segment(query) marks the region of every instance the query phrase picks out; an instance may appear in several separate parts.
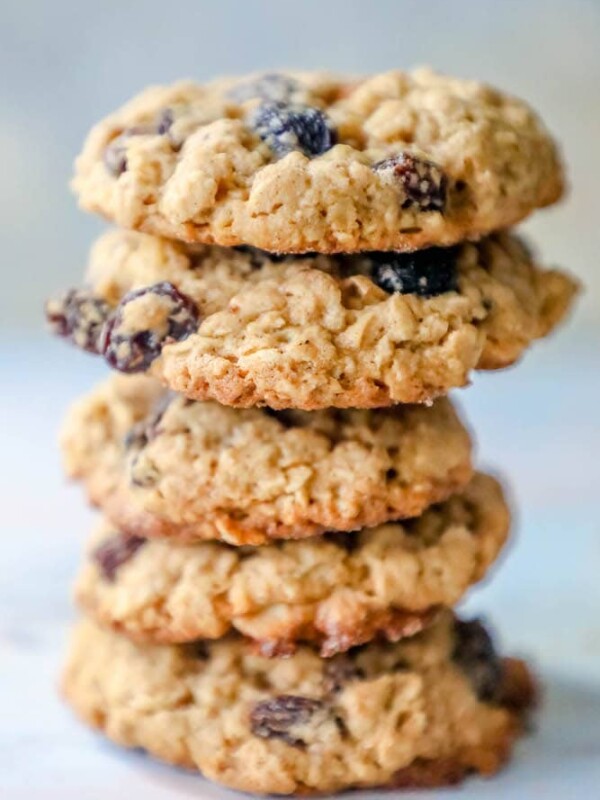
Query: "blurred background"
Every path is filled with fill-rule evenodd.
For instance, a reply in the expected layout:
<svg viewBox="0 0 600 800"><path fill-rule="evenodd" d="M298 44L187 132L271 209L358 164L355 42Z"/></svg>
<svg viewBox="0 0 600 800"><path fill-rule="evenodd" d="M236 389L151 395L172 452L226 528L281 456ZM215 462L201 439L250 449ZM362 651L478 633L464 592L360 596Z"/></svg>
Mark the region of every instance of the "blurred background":
<svg viewBox="0 0 600 800"><path fill-rule="evenodd" d="M152 777L81 731L59 705L53 690L65 630L72 615L68 591L92 517L77 491L64 486L55 441L59 421L71 400L104 374L100 363L44 336L41 306L46 295L79 281L89 245L104 223L80 213L67 187L72 163L90 126L147 84L280 67L321 68L358 73L424 64L461 76L486 80L529 100L563 145L573 191L562 205L540 213L524 225L546 263L564 266L580 276L586 287L571 321L550 341L537 344L519 367L500 375L480 375L458 399L478 437L480 460L507 475L518 512L516 544L491 584L473 596L468 605L492 617L506 644L532 656L544 672L549 696L540 735L524 745L528 753L501 785L505 796L596 797L600 776L600 519L596 503L600 490L600 289L598 199L600 167L600 3L596 0L359 0L217 0L182 0L169 4L155 0L104 0L94 3L71 0L0 0L0 227L3 251L0 302L0 497L5 531L0 579L0 796L10 798L47 798L52 784L61 800L125 796L172 797L172 773L155 768ZM496 785L478 786L460 796L495 797ZM199 796L189 783L180 791Z"/></svg>

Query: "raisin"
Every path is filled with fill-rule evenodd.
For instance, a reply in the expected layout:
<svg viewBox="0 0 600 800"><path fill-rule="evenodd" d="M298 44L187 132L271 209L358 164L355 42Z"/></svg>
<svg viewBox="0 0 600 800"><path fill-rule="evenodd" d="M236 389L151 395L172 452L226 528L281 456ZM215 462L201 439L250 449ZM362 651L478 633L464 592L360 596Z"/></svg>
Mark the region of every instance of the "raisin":
<svg viewBox="0 0 600 800"><path fill-rule="evenodd" d="M300 89L297 81L290 77L277 73L267 73L255 79L237 84L229 90L228 96L237 103L243 103L249 100L257 98L263 101L284 103L290 101L295 93Z"/></svg>
<svg viewBox="0 0 600 800"><path fill-rule="evenodd" d="M104 324L110 313L110 306L105 301L88 291L72 289L61 297L49 300L45 306L46 317L52 332L56 335L66 338L79 347L89 352L98 353L100 335Z"/></svg>
<svg viewBox="0 0 600 800"><path fill-rule="evenodd" d="M114 138L111 141L106 147L103 154L103 160L105 168L112 176L117 178L127 170L127 140L133 136L157 133L156 125L146 124L127 128Z"/></svg>
<svg viewBox="0 0 600 800"><path fill-rule="evenodd" d="M158 133L155 125L140 125L126 129L109 143L105 149L103 155L103 161L106 169L113 177L117 178L127 171L128 166L127 155L127 140L133 136Z"/></svg>
<svg viewBox="0 0 600 800"><path fill-rule="evenodd" d="M198 313L194 302L188 297L180 292L170 282L162 282L154 285L130 292L124 296L104 327L101 346L104 357L111 366L123 372L132 373L145 371L160 354L165 344L184 340L198 328Z"/></svg>
<svg viewBox="0 0 600 800"><path fill-rule="evenodd" d="M166 137L173 151L178 152L184 144L184 138L174 130L173 126L177 119L176 112L171 108L167 107L158 114L155 121L153 133Z"/></svg>
<svg viewBox="0 0 600 800"><path fill-rule="evenodd" d="M124 446L130 455L129 464L129 478L132 485L143 488L154 486L160 478L160 472L152 461L144 458L143 449L161 433L161 421L167 409L176 396L175 392L167 392L154 406L152 410L145 419L135 425L129 430L124 439Z"/></svg>
<svg viewBox="0 0 600 800"><path fill-rule="evenodd" d="M160 472L154 464L146 459L141 458L139 452L131 461L129 468L129 481L132 486L140 488L150 488L155 486L160 478Z"/></svg>
<svg viewBox="0 0 600 800"><path fill-rule="evenodd" d="M167 409L177 396L175 392L167 391L154 405L152 409L145 419L135 424L125 435L123 443L125 448L130 449L141 449L156 437L160 431L160 423Z"/></svg>
<svg viewBox="0 0 600 800"><path fill-rule="evenodd" d="M310 721L314 714L323 708L323 703L316 699L293 695L281 695L271 699L260 702L252 709L250 717L251 729L254 735L267 739L280 739L293 747L303 747L306 743L294 732L294 728L305 725Z"/></svg>
<svg viewBox="0 0 600 800"><path fill-rule="evenodd" d="M133 136L146 135L168 135L175 150L180 148L182 142L175 142L169 134L175 118L172 109L166 107L157 116L154 123L141 124L127 128L114 138L106 147L103 154L103 160L105 168L112 176L117 178L128 170L127 156L127 140Z"/></svg>
<svg viewBox="0 0 600 800"><path fill-rule="evenodd" d="M326 694L329 695L335 694L342 690L347 683L364 677L364 671L358 667L353 659L346 654L340 654L323 661L323 687Z"/></svg>
<svg viewBox="0 0 600 800"><path fill-rule="evenodd" d="M147 433L145 420L141 422L137 423L131 428L128 431L123 439L123 446L128 450L138 450L143 448L149 441Z"/></svg>
<svg viewBox="0 0 600 800"><path fill-rule="evenodd" d="M391 175L395 181L399 183L403 191L404 197L402 208L410 208L420 211L436 211L443 212L446 206L448 181L444 173L437 164L404 152L379 162L373 165L373 170L377 172Z"/></svg>
<svg viewBox="0 0 600 800"><path fill-rule="evenodd" d="M114 582L118 570L121 566L132 558L135 554L146 542L144 538L137 536L127 536L124 534L116 534L102 543L93 551L92 556L93 559L99 567L105 579L110 582Z"/></svg>
<svg viewBox="0 0 600 800"><path fill-rule="evenodd" d="M160 135L165 135L169 133L174 121L174 114L171 108L166 108L161 111L156 120L156 132Z"/></svg>
<svg viewBox="0 0 600 800"><path fill-rule="evenodd" d="M485 702L492 702L498 699L501 688L503 675L502 662L496 652L492 638L481 622L477 619L469 621L456 620L454 632L456 641L452 657L468 677L478 698Z"/></svg>
<svg viewBox="0 0 600 800"><path fill-rule="evenodd" d="M301 151L307 156L321 155L335 145L335 134L327 118L319 109L301 105L288 105L284 103L266 103L259 107L253 119L253 125L260 138L279 156L284 156L293 151Z"/></svg>
<svg viewBox="0 0 600 800"><path fill-rule="evenodd" d="M424 297L430 297L452 291L458 291L458 283L456 265L456 248L433 248L407 253L373 253L369 256L371 263L371 277L378 286L388 293L415 294Z"/></svg>
<svg viewBox="0 0 600 800"><path fill-rule="evenodd" d="M125 139L123 136L117 136L105 149L103 155L103 162L106 169L113 177L117 178L127 170L127 161Z"/></svg>

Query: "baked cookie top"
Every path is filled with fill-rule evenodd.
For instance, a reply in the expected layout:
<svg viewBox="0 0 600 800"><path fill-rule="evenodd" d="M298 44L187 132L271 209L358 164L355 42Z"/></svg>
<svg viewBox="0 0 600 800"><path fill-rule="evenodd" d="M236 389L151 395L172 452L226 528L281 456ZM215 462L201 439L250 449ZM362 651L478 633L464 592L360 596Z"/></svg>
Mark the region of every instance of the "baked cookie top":
<svg viewBox="0 0 600 800"><path fill-rule="evenodd" d="M94 127L77 162L73 186L84 209L100 213L122 226L185 241L232 246L246 243L273 252L354 252L364 250L413 250L434 245L448 245L516 224L535 209L557 201L563 190L562 169L554 142L534 112L525 103L481 83L449 77L421 68L412 72L393 71L369 78L341 78L324 73L281 73L222 79L204 85L188 82L149 88Z"/></svg>
<svg viewBox="0 0 600 800"><path fill-rule="evenodd" d="M521 717L534 698L533 683L523 663L499 658L489 635L480 623L459 621L447 614L425 632L396 644L370 644L331 659L323 659L311 648L303 647L286 659L268 659L254 654L243 640L236 637L186 646L142 646L84 620L73 637L63 680L65 696L81 717L121 745L140 747L166 761L197 769L210 779L244 791L280 794L335 791L352 787L431 785L455 783L472 770L489 775L502 766L521 727Z"/></svg>
<svg viewBox="0 0 600 800"><path fill-rule="evenodd" d="M262 409L232 409L213 402L194 402L167 392L146 376L116 376L79 401L67 415L62 440L67 474L82 480L92 501L101 506L119 530L144 537L163 536L178 540L219 539L234 544L262 544L273 538L302 538L329 530L346 531L419 514L429 505L444 499L467 484L472 475L470 438L448 400L442 398L431 407L401 406L379 411L339 410L274 412Z"/></svg>
<svg viewBox="0 0 600 800"><path fill-rule="evenodd" d="M183 546L163 540L124 536L105 520L94 535L77 581L76 596L87 614L138 641L165 643L222 637L233 629L254 640L262 654L290 655L301 641L314 643L326 657L379 637L394 641L416 632L434 620L438 606L454 606L470 586L481 579L500 552L508 534L510 516L500 486L493 478L478 474L466 488L443 503L430 507L419 517L352 533L335 533L298 541L282 542L265 547L236 547L214 542Z"/></svg>
<svg viewBox="0 0 600 800"><path fill-rule="evenodd" d="M505 367L515 361L533 340L548 333L567 311L577 287L574 280L562 273L537 267L529 250L514 236L502 234L452 248L434 248L411 254L370 253L357 256L310 256L281 258L248 248L191 247L139 233L113 231L100 238L91 252L87 287L48 302L47 313L53 330L91 352L101 352L112 366L124 372L148 372L176 391L194 399L211 399L230 406L268 405L273 408L373 407L429 400L467 382L472 369Z"/></svg>

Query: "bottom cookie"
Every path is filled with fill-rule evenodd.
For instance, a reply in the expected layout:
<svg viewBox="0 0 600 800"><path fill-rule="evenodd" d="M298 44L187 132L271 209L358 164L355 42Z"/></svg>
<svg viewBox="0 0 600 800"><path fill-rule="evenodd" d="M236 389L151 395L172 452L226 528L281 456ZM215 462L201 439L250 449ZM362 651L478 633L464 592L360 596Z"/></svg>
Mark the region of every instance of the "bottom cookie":
<svg viewBox="0 0 600 800"><path fill-rule="evenodd" d="M534 684L523 662L498 657L488 634L479 622L462 622L446 611L427 631L395 644L371 643L325 661L313 648L302 647L288 659L269 659L255 654L244 639L235 635L215 642L175 646L140 646L89 621L81 622L74 635L63 682L66 698L82 718L122 745L142 748L162 760L197 769L213 781L245 791L278 794L328 792L361 787L410 787L454 784L473 771L489 776L504 764L521 729L523 716L534 700Z"/></svg>

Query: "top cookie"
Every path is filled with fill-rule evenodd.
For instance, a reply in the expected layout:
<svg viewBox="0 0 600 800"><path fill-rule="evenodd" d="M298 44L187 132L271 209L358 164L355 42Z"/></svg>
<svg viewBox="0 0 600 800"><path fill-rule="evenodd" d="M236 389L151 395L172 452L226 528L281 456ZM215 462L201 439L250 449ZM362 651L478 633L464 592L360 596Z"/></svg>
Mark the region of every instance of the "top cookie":
<svg viewBox="0 0 600 800"><path fill-rule="evenodd" d="M515 224L537 208L557 201L564 187L557 148L536 115L524 103L480 83L451 78L423 69L410 72L393 71L365 79L341 78L322 73L284 73L218 80L204 85L187 82L148 89L94 127L77 162L73 186L84 209L103 214L120 225L189 242L214 243L227 246L247 244L275 252L353 252L363 250L412 250L434 245L448 245Z"/></svg>

